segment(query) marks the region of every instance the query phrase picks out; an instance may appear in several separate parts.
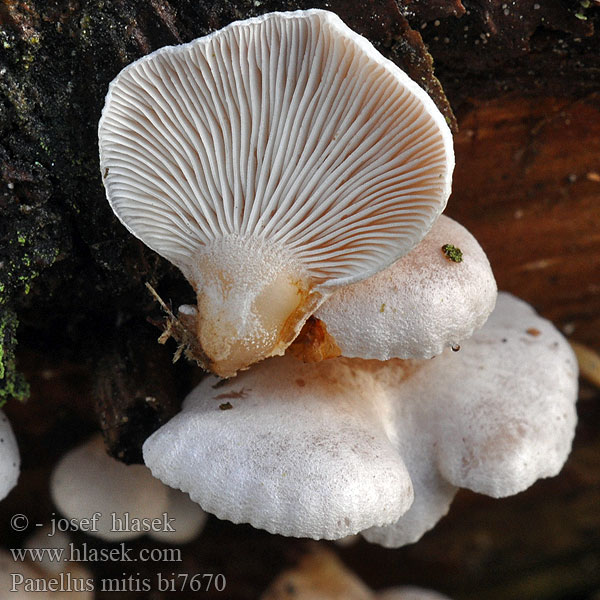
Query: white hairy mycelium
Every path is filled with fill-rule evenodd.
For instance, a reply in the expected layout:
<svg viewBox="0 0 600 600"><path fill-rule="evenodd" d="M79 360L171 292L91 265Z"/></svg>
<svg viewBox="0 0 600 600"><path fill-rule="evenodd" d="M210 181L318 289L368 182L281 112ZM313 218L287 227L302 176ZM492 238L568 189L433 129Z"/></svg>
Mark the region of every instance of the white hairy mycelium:
<svg viewBox="0 0 600 600"><path fill-rule="evenodd" d="M0 500L6 497L16 484L20 473L20 456L15 436L8 420L3 411L0 410Z"/></svg>
<svg viewBox="0 0 600 600"><path fill-rule="evenodd" d="M109 203L123 224L144 243L179 267L196 292L198 306L183 308L181 320L195 331L197 361L220 376L229 376L263 358L283 353L309 316L335 289L371 276L406 254L421 240L446 205L454 162L451 135L444 119L426 93L394 64L381 56L368 41L348 28L334 13L315 9L285 13L272 13L233 24L210 35L181 46L163 48L129 65L111 82L99 128L101 171Z"/></svg>
<svg viewBox="0 0 600 600"><path fill-rule="evenodd" d="M143 448L145 463L159 479L190 494L204 509L222 518L290 536L334 539L360 532L369 540L388 546L399 546L416 541L446 513L457 489L463 487L498 498L522 491L539 478L556 475L568 456L576 422L577 364L571 348L558 331L528 305L508 294L500 294L496 307L486 324L454 352L448 349L432 360L385 361L339 358L305 365L288 356L270 359L224 384L212 377L205 380L188 396L180 413L146 440Z"/></svg>
<svg viewBox="0 0 600 600"><path fill-rule="evenodd" d="M171 543L185 543L195 538L205 523L206 515L197 504L192 502L180 491L169 488L154 477L144 465L126 465L108 455L105 450L102 436L98 434L83 444L66 453L52 471L50 486L53 502L63 515L77 523L85 521L85 527L81 528L91 535L109 541L119 541L133 539L145 534L157 539ZM97 512L99 516L95 522L90 521Z"/></svg>

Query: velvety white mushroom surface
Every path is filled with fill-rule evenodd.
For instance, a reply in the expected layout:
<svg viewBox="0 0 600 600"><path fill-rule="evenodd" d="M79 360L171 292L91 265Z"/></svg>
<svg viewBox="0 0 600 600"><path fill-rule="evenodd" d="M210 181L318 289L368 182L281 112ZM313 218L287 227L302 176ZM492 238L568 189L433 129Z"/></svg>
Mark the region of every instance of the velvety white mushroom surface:
<svg viewBox="0 0 600 600"><path fill-rule="evenodd" d="M353 32L332 12L316 10L274 13L236 23L183 46L163 48L126 67L111 84L99 128L101 171L109 202L117 216L134 235L180 268L197 292L196 332L203 365L226 377L266 356L282 354L313 310L334 289L372 275L407 253L423 238L447 203L454 164L451 133L430 97L397 66L380 55L366 39Z"/></svg>
<svg viewBox="0 0 600 600"><path fill-rule="evenodd" d="M10 423L4 413L0 409L0 500L6 497L11 490L16 485L20 472L20 456L15 436L11 427Z"/></svg>
<svg viewBox="0 0 600 600"><path fill-rule="evenodd" d="M577 367L572 350L558 331L523 302L508 294L499 294L497 306L486 324L456 352L448 350L434 359L384 362L342 358L305 365L287 356L266 361L232 381L217 385L215 377L205 380L186 399L182 412L151 436L144 444L144 460L157 478L190 494L205 510L235 522L246 522L271 532L301 537L338 538L361 531L367 539L388 546L400 546L417 540L446 513L458 486L497 497L514 494L529 487L536 479L557 474L569 454L576 421Z"/></svg>
<svg viewBox="0 0 600 600"><path fill-rule="evenodd" d="M315 316L321 320L344 356L383 360L394 358L429 358L442 352L444 348L458 344L483 325L494 307L497 294L496 283L487 257L475 238L463 226L442 214L426 237L408 254L386 269L360 282L339 289L316 311ZM449 245L460 252L460 257L453 260L442 250Z"/></svg>
<svg viewBox="0 0 600 600"><path fill-rule="evenodd" d="M385 412L392 419L392 408L382 388L369 373L351 367L343 361L324 362L318 365L304 364L291 357L284 357L253 368L231 384L215 388L216 378L208 378L186 399L183 411L147 440L144 446L144 458L154 475L169 485L184 490L207 511L234 522L249 522L254 526L285 535L333 539L365 529L375 522L381 525L396 521L412 503L412 488L407 471L386 430Z"/></svg>
<svg viewBox="0 0 600 600"><path fill-rule="evenodd" d="M52 472L50 487L53 501L63 515L78 522L84 519L89 520L86 529L89 534L108 541L119 541L133 539L146 533L156 539L172 543L183 543L196 538L207 517L200 507L179 491L171 489L153 477L148 469L142 465L126 465L107 455L101 435L96 435L87 442L64 455ZM143 531L135 522L155 519L162 524L152 528L147 525ZM90 521L96 512L100 514L95 531L90 530ZM163 526L165 515L172 520L169 527Z"/></svg>

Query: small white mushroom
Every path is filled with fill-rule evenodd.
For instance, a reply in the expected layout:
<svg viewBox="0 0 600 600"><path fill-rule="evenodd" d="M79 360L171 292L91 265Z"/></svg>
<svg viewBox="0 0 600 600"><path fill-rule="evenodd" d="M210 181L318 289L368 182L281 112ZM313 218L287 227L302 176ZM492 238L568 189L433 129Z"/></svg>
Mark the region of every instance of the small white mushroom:
<svg viewBox="0 0 600 600"><path fill-rule="evenodd" d="M233 522L246 522L274 533L301 537L338 538L361 531L366 538L390 547L415 542L445 514L457 489L462 486L497 497L518 493L539 478L557 474L569 454L576 421L577 367L573 352L558 331L523 302L507 294L500 294L496 308L485 325L456 352L448 350L434 360L380 361L341 358L309 364L295 362L289 357L269 359L233 381L215 387L215 378L204 380L185 401L182 412L155 433L143 444L144 460L158 479L185 491L206 510Z"/></svg>
<svg viewBox="0 0 600 600"><path fill-rule="evenodd" d="M358 532L377 522L382 525L396 521L412 503L412 488L406 468L388 436L386 418L391 420L391 411L384 392L370 374L352 368L343 361L328 361L315 365L303 364L288 356L262 363L225 386L214 387L218 380L212 377L204 380L187 398L182 411L144 443L144 459L154 475L170 486L184 490L207 511L236 523L247 522L271 532L291 536L334 539Z"/></svg>
<svg viewBox="0 0 600 600"><path fill-rule="evenodd" d="M16 484L20 473L20 457L16 439L8 419L0 409L0 500L6 497Z"/></svg>
<svg viewBox="0 0 600 600"><path fill-rule="evenodd" d="M101 435L96 435L92 439L64 455L52 472L50 487L53 501L63 515L80 523L85 518L85 525L82 529L92 535L108 541L120 541L136 538L146 533L152 537L173 543L183 543L195 538L205 522L206 516L202 510L177 490L172 490L153 477L149 470L142 465L126 465L111 457L106 453ZM96 513L100 516L91 521Z"/></svg>
<svg viewBox="0 0 600 600"><path fill-rule="evenodd" d="M386 546L395 547L416 541L446 513L455 491L459 487L496 497L513 495L531 486L537 479L557 475L568 457L576 425L577 363L569 344L550 322L538 316L528 304L506 293L501 293L494 311L484 326L462 345L459 352L446 351L431 361L417 361L420 366L397 392L399 450L404 457L411 452L416 470L412 480L415 491L415 501L408 512L394 525L362 532L366 539ZM402 408L407 396L417 399L412 408ZM380 376L389 377L393 386L394 373L382 371ZM419 434L419 441L415 443L415 427Z"/></svg>
<svg viewBox="0 0 600 600"><path fill-rule="evenodd" d="M228 376L265 357L283 353L309 316L334 289L375 274L411 250L427 232L447 202L454 163L451 135L443 117L427 94L394 64L381 56L366 39L351 31L337 16L322 9L265 15L237 23L185 45L163 48L125 68L111 84L99 128L101 170L110 206L130 232L181 269L197 294L197 315L187 307L181 320L195 328L197 361L221 376Z"/></svg>
<svg viewBox="0 0 600 600"><path fill-rule="evenodd" d="M458 345L484 324L495 305L497 290L495 280L487 257L473 236L458 223L442 215L418 246L391 266L369 278L336 291L316 312L315 316L321 320L343 356L383 360L394 358L429 358L442 352L444 348ZM461 252L461 258L449 259L442 250L450 245Z"/></svg>
<svg viewBox="0 0 600 600"><path fill-rule="evenodd" d="M44 527L28 538L23 547L31 552L27 560L15 560L11 554L0 550L0 598L18 598L22 600L93 600L95 585L93 574L81 563L68 560L70 551L70 540L66 534L60 531L52 532L49 527Z"/></svg>
<svg viewBox="0 0 600 600"><path fill-rule="evenodd" d="M441 358L439 368L445 371L440 403L434 417L438 432L437 463L444 478L455 485L498 498L515 494L526 489L538 479L558 475L570 451L577 418L575 406L578 386L578 366L574 353L562 334L548 321L538 316L531 306L504 292L501 302L472 344L465 344L459 353L447 353ZM434 389L426 386L426 370L421 376L425 393ZM467 391L461 391L465 381L469 382ZM479 377L472 377L476 369Z"/></svg>
<svg viewBox="0 0 600 600"><path fill-rule="evenodd" d="M433 591L415 587L400 587L390 589L377 593L370 589L331 552L322 547L312 548L310 553L302 557L298 565L283 572L273 581L265 593L261 596L261 600L446 600L450 599Z"/></svg>

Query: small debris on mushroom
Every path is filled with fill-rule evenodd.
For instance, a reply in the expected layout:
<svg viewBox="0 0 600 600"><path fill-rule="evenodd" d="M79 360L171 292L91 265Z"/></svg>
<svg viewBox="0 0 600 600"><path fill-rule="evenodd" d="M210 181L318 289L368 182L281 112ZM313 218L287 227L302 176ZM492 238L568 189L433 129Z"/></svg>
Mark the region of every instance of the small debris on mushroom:
<svg viewBox="0 0 600 600"><path fill-rule="evenodd" d="M444 255L448 260L452 262L459 263L463 261L463 254L461 249L451 244L444 244L441 249Z"/></svg>

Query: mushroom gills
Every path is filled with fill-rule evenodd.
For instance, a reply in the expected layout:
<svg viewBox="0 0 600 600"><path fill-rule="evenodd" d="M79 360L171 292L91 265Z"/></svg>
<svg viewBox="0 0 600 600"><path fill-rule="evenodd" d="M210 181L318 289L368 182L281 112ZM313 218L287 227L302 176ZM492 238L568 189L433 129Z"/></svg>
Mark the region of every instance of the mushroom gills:
<svg viewBox="0 0 600 600"><path fill-rule="evenodd" d="M180 268L197 293L197 311L186 308L176 317L169 311L163 342L171 335L180 343L177 351L224 378L262 359L283 353L310 316L333 290L370 277L409 252L421 240L447 204L454 163L451 132L427 93L362 37L348 28L333 12L314 10L268 14L235 24L184 45L160 49L126 67L111 83L99 127L100 165L108 201L121 222L144 243Z"/></svg>

